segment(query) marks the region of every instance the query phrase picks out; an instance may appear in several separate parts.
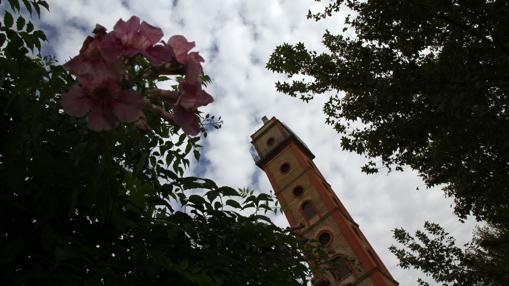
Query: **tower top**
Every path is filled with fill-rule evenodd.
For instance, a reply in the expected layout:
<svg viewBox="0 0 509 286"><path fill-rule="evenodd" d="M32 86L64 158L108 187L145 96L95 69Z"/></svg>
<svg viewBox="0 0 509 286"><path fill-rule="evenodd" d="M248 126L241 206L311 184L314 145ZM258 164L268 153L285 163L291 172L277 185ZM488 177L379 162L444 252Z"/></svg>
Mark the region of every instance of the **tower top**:
<svg viewBox="0 0 509 286"><path fill-rule="evenodd" d="M311 160L315 157L306 144L287 126L276 118L274 116L270 119L263 115L262 120L264 124L255 133L251 135L251 142L255 149L251 152L254 158L256 164L260 167L270 160L291 142L295 142L301 149Z"/></svg>

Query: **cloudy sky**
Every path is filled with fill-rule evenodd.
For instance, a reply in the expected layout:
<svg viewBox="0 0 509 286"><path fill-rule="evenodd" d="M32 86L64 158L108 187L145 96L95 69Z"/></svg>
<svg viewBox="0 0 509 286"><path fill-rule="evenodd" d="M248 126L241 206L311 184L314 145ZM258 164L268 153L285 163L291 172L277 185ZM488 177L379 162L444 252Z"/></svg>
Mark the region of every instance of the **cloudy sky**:
<svg viewBox="0 0 509 286"><path fill-rule="evenodd" d="M316 156L315 162L359 225L395 278L403 285L416 285L417 271L399 269L397 259L387 250L393 242L391 228L403 227L412 232L420 228L426 220L440 223L462 243L470 241L473 224L472 220L462 225L452 213L451 200L445 198L439 190L427 190L415 173L409 170L400 173L365 175L359 171L365 160L360 156L340 150L338 136L332 128L326 125L322 109L325 98L318 98L308 104L275 91L274 82L284 77L272 73L264 68L269 56L276 46L284 42L294 43L301 41L314 50L322 50L321 36L326 27L332 31L341 31L341 17L315 23L306 19L307 9L316 10L321 7L312 0L237 0L152 0L148 1L122 0L51 0L51 13L45 13L41 20L50 40L51 50L61 63L76 55L84 39L98 22L110 30L119 18L126 20L133 15L163 29L166 39L175 34L181 34L196 42L196 48L206 60L204 70L213 80L207 91L215 97L215 102L207 107L205 111L222 117L224 123L221 129L210 133L204 142L202 158L193 168L192 172L214 179L220 184L236 187L249 187L267 192L271 187L265 175L258 170L250 156L250 135L261 126L261 116L276 117L285 123L299 135ZM278 225L285 226L287 221L281 216L273 218Z"/></svg>

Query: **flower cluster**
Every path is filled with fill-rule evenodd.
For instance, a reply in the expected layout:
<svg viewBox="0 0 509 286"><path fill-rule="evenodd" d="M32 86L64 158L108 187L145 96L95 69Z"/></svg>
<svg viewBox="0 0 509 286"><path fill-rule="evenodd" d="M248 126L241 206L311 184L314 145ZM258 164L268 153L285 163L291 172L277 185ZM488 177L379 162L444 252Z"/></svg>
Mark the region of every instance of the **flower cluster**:
<svg viewBox="0 0 509 286"><path fill-rule="evenodd" d="M189 135L199 134L200 122L196 112L197 108L213 101L212 97L202 89L202 78L203 72L201 64L204 60L197 52L189 52L194 46L194 42L188 42L185 37L180 35L172 36L167 42L161 41L163 34L161 29L141 21L138 17L133 16L127 21L119 20L109 34L103 26L97 25L93 32L94 36L87 37L78 55L66 63L64 67L77 77L78 83L71 87L69 91L63 95L63 103L64 111L71 116L80 117L87 116L89 129L98 130L108 130L117 126L119 122L136 122L137 126L149 128L144 119L143 111L157 112L161 117L180 127ZM180 75L177 89L172 91L156 89L141 92L134 87L137 79L130 76L127 70L134 70L135 58L142 56L149 62L149 68L140 75L155 78L161 75Z"/></svg>

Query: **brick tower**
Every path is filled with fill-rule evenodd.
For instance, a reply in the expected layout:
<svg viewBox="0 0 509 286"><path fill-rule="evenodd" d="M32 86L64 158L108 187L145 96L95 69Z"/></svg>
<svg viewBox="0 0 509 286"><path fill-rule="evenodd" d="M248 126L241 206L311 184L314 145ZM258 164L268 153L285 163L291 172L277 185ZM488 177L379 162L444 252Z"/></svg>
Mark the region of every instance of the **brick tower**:
<svg viewBox="0 0 509 286"><path fill-rule="evenodd" d="M334 253L334 269L329 273L320 273L314 280L316 285L358 285L367 286L398 285L363 234L355 222L312 161L314 156L307 146L287 127L274 117L269 120L263 117L264 125L251 136L253 148L253 153L257 166L264 170L268 177L290 226L302 236L309 239L314 239Z"/></svg>

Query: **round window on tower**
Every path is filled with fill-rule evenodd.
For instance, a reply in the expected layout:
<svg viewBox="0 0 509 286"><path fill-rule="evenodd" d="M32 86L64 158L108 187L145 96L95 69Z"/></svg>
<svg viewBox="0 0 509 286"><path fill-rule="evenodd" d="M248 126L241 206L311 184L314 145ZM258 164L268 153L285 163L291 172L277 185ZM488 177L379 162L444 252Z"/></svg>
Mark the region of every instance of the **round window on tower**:
<svg viewBox="0 0 509 286"><path fill-rule="evenodd" d="M290 168L290 165L287 163L283 163L280 168L280 171L285 174L289 172Z"/></svg>
<svg viewBox="0 0 509 286"><path fill-rule="evenodd" d="M295 197L299 197L302 196L303 192L304 191L302 186L298 185L300 186L296 186L293 190L293 194Z"/></svg>
<svg viewBox="0 0 509 286"><path fill-rule="evenodd" d="M303 212L305 216L308 220L311 219L317 215L317 214L316 210L314 206L310 201L305 201L301 206Z"/></svg>
<svg viewBox="0 0 509 286"><path fill-rule="evenodd" d="M269 137L271 138L267 139L266 143L268 147L269 146L270 147L271 146L275 143L275 139L273 137Z"/></svg>
<svg viewBox="0 0 509 286"><path fill-rule="evenodd" d="M318 240L321 245L324 246L328 245L331 241L332 240L332 236L328 231L324 231L326 232L323 232L319 235Z"/></svg>

